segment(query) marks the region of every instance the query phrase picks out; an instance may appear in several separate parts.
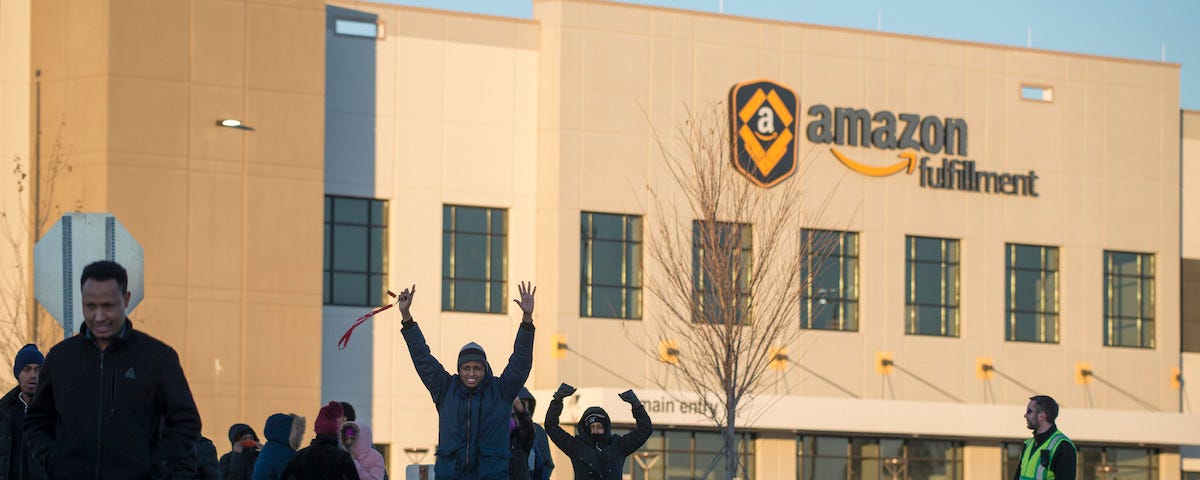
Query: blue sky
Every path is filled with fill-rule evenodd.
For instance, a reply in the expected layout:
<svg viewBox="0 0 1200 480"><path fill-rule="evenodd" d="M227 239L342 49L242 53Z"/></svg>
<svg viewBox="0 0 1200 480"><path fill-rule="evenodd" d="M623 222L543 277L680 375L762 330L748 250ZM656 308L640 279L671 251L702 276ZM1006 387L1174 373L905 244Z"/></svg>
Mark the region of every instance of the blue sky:
<svg viewBox="0 0 1200 480"><path fill-rule="evenodd" d="M1181 107L1200 111L1200 0L999 0L995 1L907 0L850 0L839 2L807 0L625 0L630 3L715 12L723 5L724 14L874 30L881 25L881 31L1024 47L1031 38L1033 48L1157 61L1163 58L1164 44L1166 61L1181 64ZM378 0L389 3L525 18L532 17L532 0Z"/></svg>

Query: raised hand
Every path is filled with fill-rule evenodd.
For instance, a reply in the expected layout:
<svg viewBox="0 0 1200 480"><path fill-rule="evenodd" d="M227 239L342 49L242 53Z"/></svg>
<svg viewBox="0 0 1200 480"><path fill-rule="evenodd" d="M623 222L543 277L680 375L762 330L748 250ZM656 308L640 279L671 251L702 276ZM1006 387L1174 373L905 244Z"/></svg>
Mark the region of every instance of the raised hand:
<svg viewBox="0 0 1200 480"><path fill-rule="evenodd" d="M410 309L415 291L415 284L409 289L405 289L397 296L396 305L397 309L401 312L403 322L412 322L412 317L410 313Z"/></svg>
<svg viewBox="0 0 1200 480"><path fill-rule="evenodd" d="M563 398L568 397L574 394L577 388L563 382L554 394L554 398Z"/></svg>
<svg viewBox="0 0 1200 480"><path fill-rule="evenodd" d="M536 286L529 282L520 282L519 289L520 299L512 300L520 307L523 312L523 317L522 321L532 323L532 315L534 311Z"/></svg>
<svg viewBox="0 0 1200 480"><path fill-rule="evenodd" d="M635 406L641 403L640 401L632 390L627 390L627 391L620 393L619 396L620 399Z"/></svg>

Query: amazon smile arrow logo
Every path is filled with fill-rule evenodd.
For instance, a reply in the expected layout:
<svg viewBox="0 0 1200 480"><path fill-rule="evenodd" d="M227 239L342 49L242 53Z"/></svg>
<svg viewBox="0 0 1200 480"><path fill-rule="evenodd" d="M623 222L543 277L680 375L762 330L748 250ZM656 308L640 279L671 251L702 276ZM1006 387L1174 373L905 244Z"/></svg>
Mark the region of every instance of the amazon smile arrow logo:
<svg viewBox="0 0 1200 480"><path fill-rule="evenodd" d="M830 150L839 161L852 170L867 176L880 177L889 176L906 169L908 174L912 173L917 163L916 153L911 151L902 152L898 154L903 160L887 166L879 167L866 165L855 161L845 156L835 148L831 146Z"/></svg>

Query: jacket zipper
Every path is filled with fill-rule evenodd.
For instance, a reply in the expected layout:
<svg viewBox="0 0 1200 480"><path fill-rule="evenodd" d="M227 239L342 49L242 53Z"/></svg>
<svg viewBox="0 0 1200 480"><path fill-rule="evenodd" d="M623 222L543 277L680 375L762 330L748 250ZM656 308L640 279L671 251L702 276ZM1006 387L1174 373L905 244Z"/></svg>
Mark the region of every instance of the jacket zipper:
<svg viewBox="0 0 1200 480"><path fill-rule="evenodd" d="M98 480L101 478L100 462L101 458L103 414L103 400L104 362L105 354L104 350L100 350L99 361L98 396L98 408L96 437L96 464L94 468L95 478Z"/></svg>
<svg viewBox="0 0 1200 480"><path fill-rule="evenodd" d="M473 415L473 404L474 393L468 393L468 411L466 428L466 461L463 466L468 472L471 464L471 447L472 433L471 426Z"/></svg>

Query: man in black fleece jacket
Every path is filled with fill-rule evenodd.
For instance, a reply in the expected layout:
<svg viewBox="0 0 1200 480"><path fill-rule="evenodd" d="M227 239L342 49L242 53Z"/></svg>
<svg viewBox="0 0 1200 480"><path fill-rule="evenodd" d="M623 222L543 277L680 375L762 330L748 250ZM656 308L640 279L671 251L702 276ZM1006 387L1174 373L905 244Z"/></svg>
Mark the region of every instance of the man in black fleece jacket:
<svg viewBox="0 0 1200 480"><path fill-rule="evenodd" d="M35 462L43 467L50 479L151 479L168 478L192 453L201 428L200 418L177 354L170 346L133 328L125 313L130 296L126 270L113 261L100 261L87 265L81 276L84 324L79 334L65 340L51 349L41 370L38 387L25 419L25 433Z"/></svg>

